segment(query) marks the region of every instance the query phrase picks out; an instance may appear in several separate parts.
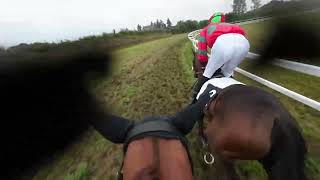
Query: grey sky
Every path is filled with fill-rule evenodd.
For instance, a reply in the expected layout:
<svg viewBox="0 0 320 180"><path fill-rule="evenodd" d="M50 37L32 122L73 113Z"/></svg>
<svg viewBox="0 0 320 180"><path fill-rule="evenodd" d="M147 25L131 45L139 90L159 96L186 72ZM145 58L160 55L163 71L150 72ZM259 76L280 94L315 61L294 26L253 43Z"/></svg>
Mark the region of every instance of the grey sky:
<svg viewBox="0 0 320 180"><path fill-rule="evenodd" d="M136 28L137 24L147 25L152 21L159 19L166 20L168 17L174 24L179 20L185 20L189 19L200 20L206 19L215 11L229 12L232 10L231 5L233 0L159 0L157 1L151 0L61 0L0 0L0 46L10 46L22 43L28 43L38 41L42 42L46 41L49 42L67 39L75 39L87 35L100 34L103 32L110 32L114 29L118 30L126 27L130 29ZM263 4L271 0L262 0ZM252 1L247 0L248 4Z"/></svg>

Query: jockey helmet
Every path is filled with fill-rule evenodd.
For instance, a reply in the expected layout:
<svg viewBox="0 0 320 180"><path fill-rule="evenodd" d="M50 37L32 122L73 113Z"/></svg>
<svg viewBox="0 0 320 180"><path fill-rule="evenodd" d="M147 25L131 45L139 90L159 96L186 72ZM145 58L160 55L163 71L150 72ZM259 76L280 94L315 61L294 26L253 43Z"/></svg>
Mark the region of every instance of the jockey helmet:
<svg viewBox="0 0 320 180"><path fill-rule="evenodd" d="M225 22L225 15L221 12L217 12L215 13L210 17L209 22L212 23L216 23Z"/></svg>

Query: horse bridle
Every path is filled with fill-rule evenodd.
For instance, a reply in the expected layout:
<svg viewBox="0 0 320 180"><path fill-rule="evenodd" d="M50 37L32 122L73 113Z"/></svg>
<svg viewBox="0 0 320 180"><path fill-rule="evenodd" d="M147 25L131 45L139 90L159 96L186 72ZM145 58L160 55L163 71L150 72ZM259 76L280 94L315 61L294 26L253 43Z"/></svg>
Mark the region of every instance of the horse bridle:
<svg viewBox="0 0 320 180"><path fill-rule="evenodd" d="M214 157L209 151L208 141L206 136L205 136L204 132L203 117L202 119L198 121L198 139L201 145L205 152L203 158L204 162L208 165L212 165L215 161ZM216 92L210 99L203 109L204 115L208 114L209 109L210 105L213 101L218 99L218 92ZM216 104L216 100L214 103L214 108Z"/></svg>
<svg viewBox="0 0 320 180"><path fill-rule="evenodd" d="M198 122L198 138L202 147L203 148L205 153L204 152L203 158L204 162L208 165L210 165L214 163L214 157L208 150L208 146L207 139L204 134L203 131L203 120L199 121Z"/></svg>

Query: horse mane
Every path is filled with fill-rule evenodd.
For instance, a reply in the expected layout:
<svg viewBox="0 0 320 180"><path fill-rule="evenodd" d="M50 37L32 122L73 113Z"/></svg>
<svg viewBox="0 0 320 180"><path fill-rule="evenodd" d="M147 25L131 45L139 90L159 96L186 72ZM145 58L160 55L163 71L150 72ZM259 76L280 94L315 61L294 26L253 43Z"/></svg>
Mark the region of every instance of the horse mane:
<svg viewBox="0 0 320 180"><path fill-rule="evenodd" d="M273 126L271 139L272 141L272 147L269 153L262 159L260 161L265 168L269 176L269 179L283 179L302 180L307 179L304 171L305 165L305 156L307 152L306 144L304 139L301 133L299 128L295 122L294 118L288 113L290 112L286 112L281 115L279 119L275 119L274 128ZM281 110L286 111L284 108Z"/></svg>
<svg viewBox="0 0 320 180"><path fill-rule="evenodd" d="M305 141L300 131L298 124L288 111L278 100L274 95L258 88L242 85L233 85L224 89L218 97L217 100L217 115L224 116L221 113L228 109L227 113L231 110L244 111L247 113L252 113L253 117L258 117L262 112L269 117L265 119L273 120L274 122L271 134L271 149L266 156L259 160L263 165L269 176L269 179L274 179L278 180L283 179L301 180L306 178L304 170L305 165L304 161L307 150Z"/></svg>

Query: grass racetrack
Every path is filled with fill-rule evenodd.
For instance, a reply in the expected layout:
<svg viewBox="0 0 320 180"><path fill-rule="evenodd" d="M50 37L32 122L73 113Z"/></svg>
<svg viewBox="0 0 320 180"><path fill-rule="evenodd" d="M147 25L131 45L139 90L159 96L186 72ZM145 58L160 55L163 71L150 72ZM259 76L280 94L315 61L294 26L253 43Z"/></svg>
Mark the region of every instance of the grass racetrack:
<svg viewBox="0 0 320 180"><path fill-rule="evenodd" d="M191 88L194 80L191 69L192 59L192 47L185 33L149 42L123 49L118 50L113 53L114 64L112 75L95 88L99 97L104 101L106 109L110 112L135 120L139 120L146 116L151 115L172 114L178 111L184 107L190 102L191 92ZM95 130L91 129L77 142L70 147L66 149L64 153L58 154L47 165L43 166L33 174L33 179L59 179L74 180L97 179L116 179L116 174L122 162L122 146L113 144L103 138ZM319 112L314 111L309 108L273 91L262 86L242 76L237 74L236 78L249 85L258 86L276 94L282 102L298 120L299 124L303 127L303 131L310 143L309 144L312 150L307 160L307 172L313 180L319 178L319 174L320 154L319 150L320 134ZM223 174L215 167L208 167L202 162L201 151L194 132L188 135L191 153L194 165L194 179L223 179ZM237 172L245 179L266 179L266 175L261 166L256 162L242 161L237 163ZM277 75L270 73L261 74L262 77L269 77L280 81L273 81L280 84L286 82L277 76L283 71L278 71ZM303 82L299 87L304 88L305 84ZM320 98L317 93L314 98ZM306 90L306 94L313 94ZM285 73L289 77L292 75ZM291 89L291 85L287 88Z"/></svg>

